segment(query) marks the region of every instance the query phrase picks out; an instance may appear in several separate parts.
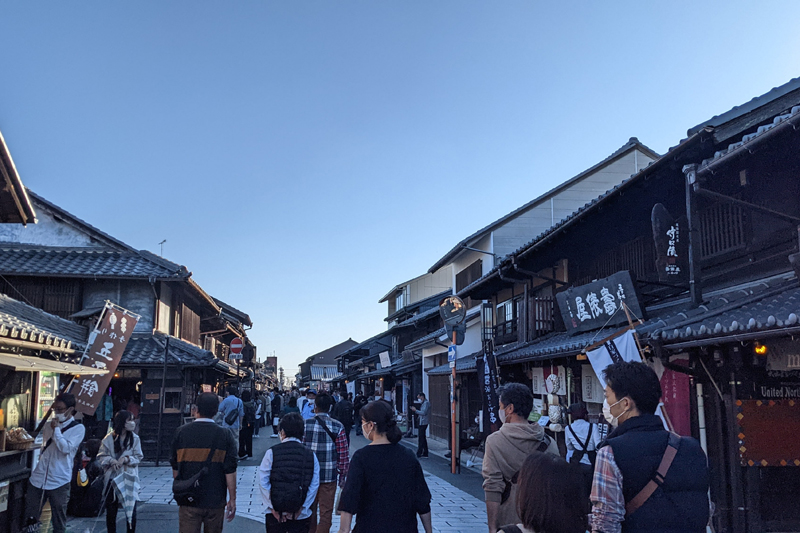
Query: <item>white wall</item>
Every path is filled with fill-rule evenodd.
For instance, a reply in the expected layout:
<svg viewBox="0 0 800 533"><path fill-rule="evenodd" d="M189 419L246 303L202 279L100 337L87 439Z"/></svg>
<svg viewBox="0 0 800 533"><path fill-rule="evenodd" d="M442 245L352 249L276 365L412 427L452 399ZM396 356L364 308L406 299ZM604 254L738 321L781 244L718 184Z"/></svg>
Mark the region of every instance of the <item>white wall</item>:
<svg viewBox="0 0 800 533"><path fill-rule="evenodd" d="M36 203L37 223L24 226L20 224L0 224L0 243L16 243L46 246L81 247L97 247L102 245L91 239L88 235L54 218L51 212L47 211L42 205Z"/></svg>

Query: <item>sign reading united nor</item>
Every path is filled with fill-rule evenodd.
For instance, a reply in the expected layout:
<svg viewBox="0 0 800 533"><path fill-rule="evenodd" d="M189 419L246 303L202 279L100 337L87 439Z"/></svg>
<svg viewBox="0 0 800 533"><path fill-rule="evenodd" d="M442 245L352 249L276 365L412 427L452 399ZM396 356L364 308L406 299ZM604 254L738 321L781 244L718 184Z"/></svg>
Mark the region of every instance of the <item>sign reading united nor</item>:
<svg viewBox="0 0 800 533"><path fill-rule="evenodd" d="M69 391L76 395L76 409L87 415L94 415L102 397L107 389L129 340L138 321L139 316L107 302L96 327L90 336L90 341L81 361L81 365L108 371L103 375L96 374L76 376Z"/></svg>
<svg viewBox="0 0 800 533"><path fill-rule="evenodd" d="M440 303L439 307L440 315L445 324L450 325L454 325L462 323L466 317L467 310L463 301L458 296L452 295L444 298Z"/></svg>

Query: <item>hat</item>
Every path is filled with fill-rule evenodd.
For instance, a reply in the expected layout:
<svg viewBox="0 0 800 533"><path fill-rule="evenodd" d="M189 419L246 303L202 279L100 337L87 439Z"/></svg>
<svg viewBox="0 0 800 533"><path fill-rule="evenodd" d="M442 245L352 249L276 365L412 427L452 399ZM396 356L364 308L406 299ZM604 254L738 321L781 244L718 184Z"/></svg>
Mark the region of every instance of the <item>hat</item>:
<svg viewBox="0 0 800 533"><path fill-rule="evenodd" d="M310 394L317 395L317 391L314 389L309 389L306 391L306 395Z"/></svg>

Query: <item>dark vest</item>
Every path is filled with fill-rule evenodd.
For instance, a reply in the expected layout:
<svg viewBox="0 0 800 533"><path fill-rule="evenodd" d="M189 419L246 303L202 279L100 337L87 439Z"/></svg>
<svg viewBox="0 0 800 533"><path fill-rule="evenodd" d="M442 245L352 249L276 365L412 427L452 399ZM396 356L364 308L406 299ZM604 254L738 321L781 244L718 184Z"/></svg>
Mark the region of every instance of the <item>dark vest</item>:
<svg viewBox="0 0 800 533"><path fill-rule="evenodd" d="M271 494L289 491L300 483L307 491L313 479L314 463L314 453L306 446L298 442L289 441L278 444L272 447L273 461L270 476Z"/></svg>
<svg viewBox="0 0 800 533"><path fill-rule="evenodd" d="M704 532L709 518L708 490L709 482L707 459L697 440L689 437L682 437L677 454L666 476L664 484L634 513L626 517L622 525L623 532L675 533ZM661 419L655 415L642 415L627 420L611 433L604 444L610 445L614 453L614 459L622 474L624 499L628 503L652 479L666 449L669 435L664 429Z"/></svg>

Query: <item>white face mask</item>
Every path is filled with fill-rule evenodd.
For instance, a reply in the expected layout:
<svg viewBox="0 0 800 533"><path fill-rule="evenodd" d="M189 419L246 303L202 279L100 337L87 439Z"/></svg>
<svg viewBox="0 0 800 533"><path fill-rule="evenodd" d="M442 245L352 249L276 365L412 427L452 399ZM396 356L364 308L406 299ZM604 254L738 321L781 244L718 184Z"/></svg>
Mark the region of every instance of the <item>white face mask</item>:
<svg viewBox="0 0 800 533"><path fill-rule="evenodd" d="M66 421L67 420L67 416L66 413L56 413L55 416L56 420L60 423L62 423Z"/></svg>
<svg viewBox="0 0 800 533"><path fill-rule="evenodd" d="M604 398L603 409L603 413L604 417L607 421L612 427L617 427L619 422L618 418L628 410L624 411L619 415L615 416L611 414L611 407L615 406L620 403L622 399L619 400L613 404L609 406L608 400Z"/></svg>
<svg viewBox="0 0 800 533"><path fill-rule="evenodd" d="M131 432L135 430L135 421L131 420L127 421L126 420L125 427L126 430Z"/></svg>
<svg viewBox="0 0 800 533"><path fill-rule="evenodd" d="M501 423L505 423L506 417L506 413L504 409L500 409L498 415L501 422Z"/></svg>
<svg viewBox="0 0 800 533"><path fill-rule="evenodd" d="M374 427L367 433L364 427L364 426L369 423L362 423L362 432L367 439L371 441L371 433L373 432L374 428Z"/></svg>

